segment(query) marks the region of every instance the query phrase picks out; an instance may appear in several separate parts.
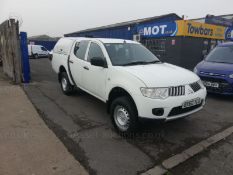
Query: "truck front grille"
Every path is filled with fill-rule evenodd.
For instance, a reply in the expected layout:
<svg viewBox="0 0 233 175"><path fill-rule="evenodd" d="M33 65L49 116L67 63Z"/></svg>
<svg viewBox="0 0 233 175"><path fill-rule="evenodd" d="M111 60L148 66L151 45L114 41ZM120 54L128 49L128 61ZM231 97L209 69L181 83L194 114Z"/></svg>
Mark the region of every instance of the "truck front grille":
<svg viewBox="0 0 233 175"><path fill-rule="evenodd" d="M175 87L170 87L169 90L169 96L181 96L185 95L185 86L177 86Z"/></svg>
<svg viewBox="0 0 233 175"><path fill-rule="evenodd" d="M196 92L201 89L201 87L199 83L197 82L190 84L190 86L194 92Z"/></svg>

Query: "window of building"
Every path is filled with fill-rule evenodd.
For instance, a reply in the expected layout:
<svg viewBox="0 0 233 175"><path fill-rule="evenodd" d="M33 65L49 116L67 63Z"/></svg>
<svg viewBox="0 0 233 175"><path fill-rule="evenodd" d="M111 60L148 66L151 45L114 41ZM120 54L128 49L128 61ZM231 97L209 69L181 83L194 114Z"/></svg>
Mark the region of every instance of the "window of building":
<svg viewBox="0 0 233 175"><path fill-rule="evenodd" d="M153 53L157 56L162 57L165 55L166 49L166 39L156 39L152 38L154 39L146 39L142 40L142 44L146 47Z"/></svg>

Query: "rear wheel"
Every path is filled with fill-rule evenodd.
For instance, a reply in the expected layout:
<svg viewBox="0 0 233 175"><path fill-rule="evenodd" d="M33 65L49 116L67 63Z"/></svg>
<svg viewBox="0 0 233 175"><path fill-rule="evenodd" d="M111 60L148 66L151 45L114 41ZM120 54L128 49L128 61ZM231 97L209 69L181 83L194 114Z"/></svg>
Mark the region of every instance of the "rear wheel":
<svg viewBox="0 0 233 175"><path fill-rule="evenodd" d="M33 55L34 59L38 59L39 58L38 54L35 54Z"/></svg>
<svg viewBox="0 0 233 175"><path fill-rule="evenodd" d="M71 84L69 80L68 76L66 72L62 72L61 74L60 81L62 92L66 95L70 95L72 94L74 90L74 86L72 85Z"/></svg>
<svg viewBox="0 0 233 175"><path fill-rule="evenodd" d="M111 114L112 122L115 128L118 132L118 133L123 135L127 135L131 133L135 132L138 126L138 117L137 110L135 105L129 97L125 96L117 98L112 102L110 110L111 110Z"/></svg>

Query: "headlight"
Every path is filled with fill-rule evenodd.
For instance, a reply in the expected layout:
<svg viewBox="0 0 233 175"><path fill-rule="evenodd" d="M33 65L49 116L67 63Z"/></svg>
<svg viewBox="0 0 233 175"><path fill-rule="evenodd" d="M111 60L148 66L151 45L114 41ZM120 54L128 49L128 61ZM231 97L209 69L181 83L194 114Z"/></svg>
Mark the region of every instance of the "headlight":
<svg viewBox="0 0 233 175"><path fill-rule="evenodd" d="M198 72L197 68L195 67L193 71L193 72L197 74Z"/></svg>
<svg viewBox="0 0 233 175"><path fill-rule="evenodd" d="M228 76L230 77L229 78L233 79L233 74L232 74Z"/></svg>
<svg viewBox="0 0 233 175"><path fill-rule="evenodd" d="M142 94L144 94L142 95L149 98L158 99L165 99L169 96L168 92L168 88L142 88L140 89Z"/></svg>

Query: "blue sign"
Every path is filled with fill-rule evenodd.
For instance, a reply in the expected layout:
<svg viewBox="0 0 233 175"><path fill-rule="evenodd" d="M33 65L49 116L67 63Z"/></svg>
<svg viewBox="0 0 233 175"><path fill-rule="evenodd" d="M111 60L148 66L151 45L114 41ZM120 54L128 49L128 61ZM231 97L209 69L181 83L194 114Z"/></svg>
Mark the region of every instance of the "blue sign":
<svg viewBox="0 0 233 175"><path fill-rule="evenodd" d="M148 24L144 25L139 25L137 28L137 32L142 36L145 38L152 38L157 37L155 38L162 37L175 36L178 30L177 24L174 20L173 22L155 23Z"/></svg>
<svg viewBox="0 0 233 175"><path fill-rule="evenodd" d="M225 34L225 38L226 40L230 40L233 41L233 28L229 27L227 28L226 29Z"/></svg>

